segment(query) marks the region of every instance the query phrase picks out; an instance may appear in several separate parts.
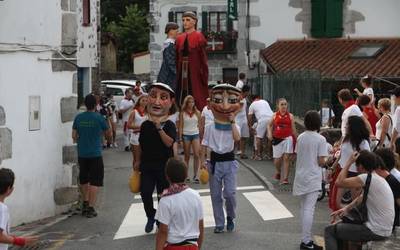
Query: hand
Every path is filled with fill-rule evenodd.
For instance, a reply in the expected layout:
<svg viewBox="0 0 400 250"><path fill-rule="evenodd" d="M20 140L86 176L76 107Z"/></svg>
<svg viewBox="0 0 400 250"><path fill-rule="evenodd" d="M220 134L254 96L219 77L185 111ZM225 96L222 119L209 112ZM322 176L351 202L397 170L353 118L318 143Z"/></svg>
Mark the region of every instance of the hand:
<svg viewBox="0 0 400 250"><path fill-rule="evenodd" d="M230 113L228 116L230 122L233 123L235 122L235 115L237 114L233 113Z"/></svg>
<svg viewBox="0 0 400 250"><path fill-rule="evenodd" d="M137 161L135 161L133 166L133 170L135 171L139 171L140 169L140 163Z"/></svg>
<svg viewBox="0 0 400 250"><path fill-rule="evenodd" d="M23 238L25 239L25 245L29 246L34 244L38 241L39 237L37 236L27 236Z"/></svg>
<svg viewBox="0 0 400 250"><path fill-rule="evenodd" d="M268 134L267 138L268 136L268 140L272 141L273 140L273 136L270 134Z"/></svg>
<svg viewBox="0 0 400 250"><path fill-rule="evenodd" d="M156 129L160 129L161 128L161 124L159 120L155 121L153 121L154 126L155 124Z"/></svg>
<svg viewBox="0 0 400 250"><path fill-rule="evenodd" d="M347 214L347 207L343 207L345 208L342 208L332 213L331 213L330 217L331 216L333 221L337 221L336 220L337 217L341 218Z"/></svg>
<svg viewBox="0 0 400 250"><path fill-rule="evenodd" d="M353 153L349 160L350 161L352 162L350 163L354 163L356 161L360 154L359 155L359 151L358 153L357 151Z"/></svg>
<svg viewBox="0 0 400 250"><path fill-rule="evenodd" d="M360 92L356 87L354 90L357 94L360 93Z"/></svg>
<svg viewBox="0 0 400 250"><path fill-rule="evenodd" d="M200 165L200 169L204 169L208 171L207 167L207 163L205 162L204 162Z"/></svg>

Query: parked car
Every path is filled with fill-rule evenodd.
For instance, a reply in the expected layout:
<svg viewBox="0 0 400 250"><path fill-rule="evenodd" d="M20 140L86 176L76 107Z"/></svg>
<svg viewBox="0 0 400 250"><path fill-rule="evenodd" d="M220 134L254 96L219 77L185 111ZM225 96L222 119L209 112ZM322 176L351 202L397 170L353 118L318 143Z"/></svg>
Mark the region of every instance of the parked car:
<svg viewBox="0 0 400 250"><path fill-rule="evenodd" d="M104 93L111 94L114 96L114 100L115 100L118 106L119 106L121 101L124 97L125 90L129 88L135 88L135 86L136 80L103 80L105 81L101 81L102 91L103 89ZM141 87L143 92L147 92L146 89L147 83L142 82Z"/></svg>

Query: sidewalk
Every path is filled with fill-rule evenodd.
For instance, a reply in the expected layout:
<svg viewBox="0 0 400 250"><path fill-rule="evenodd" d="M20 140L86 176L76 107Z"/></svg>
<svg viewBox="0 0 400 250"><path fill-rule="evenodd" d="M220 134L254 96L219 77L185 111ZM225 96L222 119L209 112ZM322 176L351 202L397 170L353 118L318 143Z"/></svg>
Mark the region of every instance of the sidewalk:
<svg viewBox="0 0 400 250"><path fill-rule="evenodd" d="M255 174L264 184L270 191L279 193L283 193L287 192L288 195L291 195L292 191L292 186L294 178L295 172L295 165L291 166L290 170L289 179L289 185L279 185L279 182L273 179L273 175L275 174L275 167L272 160L267 160L257 161L249 159L241 159L237 156L237 160L245 167ZM366 249L381 250L400 250L400 228L398 228L397 233L385 241L381 242L374 242ZM324 198L326 201L327 197ZM327 224L329 223L327 220Z"/></svg>

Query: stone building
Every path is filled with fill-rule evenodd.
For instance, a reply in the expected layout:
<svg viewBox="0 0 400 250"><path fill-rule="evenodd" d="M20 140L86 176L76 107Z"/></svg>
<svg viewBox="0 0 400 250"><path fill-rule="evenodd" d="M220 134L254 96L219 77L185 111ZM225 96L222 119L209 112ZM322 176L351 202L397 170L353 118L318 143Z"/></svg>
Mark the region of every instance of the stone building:
<svg viewBox="0 0 400 250"><path fill-rule="evenodd" d="M76 150L71 138L72 122L77 111L78 99L92 91L92 82L96 77L95 71L98 64L98 53L97 24L99 9L99 0L56 0L52 1L42 0L33 1L13 0L0 1L0 166L10 168L16 173L15 191L6 202L10 207L13 225L52 216L65 210L77 199L77 179Z"/></svg>
<svg viewBox="0 0 400 250"><path fill-rule="evenodd" d="M400 7L399 0L387 0L384 4L380 1L372 0L232 0L237 6L238 15L236 21L230 21L227 17L228 11L227 0L150 0L151 28L149 49L151 53L151 78L155 79L160 67L162 58L161 49L162 42L165 38L164 30L165 24L169 21L176 21L180 23L181 16L184 11L190 10L195 12L199 19L198 28L204 32L209 42L208 52L210 80L222 80L232 82L240 71L247 73L249 78L253 78L264 72L266 65L260 58L260 50L265 48L282 39L315 39L349 37L398 37L400 33L397 25L400 21L397 11Z"/></svg>

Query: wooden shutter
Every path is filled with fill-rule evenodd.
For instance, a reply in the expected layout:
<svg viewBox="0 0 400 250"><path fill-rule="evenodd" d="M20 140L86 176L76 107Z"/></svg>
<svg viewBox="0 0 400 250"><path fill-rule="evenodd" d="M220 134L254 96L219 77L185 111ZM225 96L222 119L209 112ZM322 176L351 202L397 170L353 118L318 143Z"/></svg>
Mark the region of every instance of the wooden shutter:
<svg viewBox="0 0 400 250"><path fill-rule="evenodd" d="M169 13L168 11L168 21L171 22L175 22L174 17L174 12L170 11Z"/></svg>
<svg viewBox="0 0 400 250"><path fill-rule="evenodd" d="M326 9L327 13L326 18L326 22L325 33L326 37L331 37L329 38L338 37L342 37L343 33L343 0L327 0L326 5Z"/></svg>
<svg viewBox="0 0 400 250"><path fill-rule="evenodd" d="M311 33L312 37L319 38L323 37L325 36L326 16L326 0L312 0L311 3L312 7L311 28Z"/></svg>
<svg viewBox="0 0 400 250"><path fill-rule="evenodd" d="M82 9L83 18L82 25L85 26L89 26L90 24L90 0L83 0L82 3L83 4Z"/></svg>
<svg viewBox="0 0 400 250"><path fill-rule="evenodd" d="M203 32L207 32L208 30L208 12L204 11L202 13L202 30Z"/></svg>

